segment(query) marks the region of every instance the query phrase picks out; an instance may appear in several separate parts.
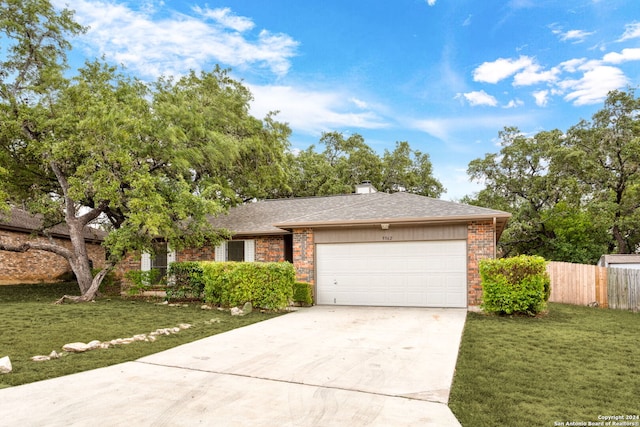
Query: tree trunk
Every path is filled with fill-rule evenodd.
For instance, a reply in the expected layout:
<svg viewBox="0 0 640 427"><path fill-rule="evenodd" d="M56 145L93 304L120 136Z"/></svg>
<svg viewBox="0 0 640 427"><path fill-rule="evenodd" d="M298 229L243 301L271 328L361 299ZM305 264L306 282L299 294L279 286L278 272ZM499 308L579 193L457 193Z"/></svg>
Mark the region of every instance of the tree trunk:
<svg viewBox="0 0 640 427"><path fill-rule="evenodd" d="M89 287L79 296L73 296L65 295L55 302L57 304L61 304L68 300L76 303L93 301L98 293L98 290L103 280L109 272L113 269L113 265L109 264L104 268L93 278Z"/></svg>

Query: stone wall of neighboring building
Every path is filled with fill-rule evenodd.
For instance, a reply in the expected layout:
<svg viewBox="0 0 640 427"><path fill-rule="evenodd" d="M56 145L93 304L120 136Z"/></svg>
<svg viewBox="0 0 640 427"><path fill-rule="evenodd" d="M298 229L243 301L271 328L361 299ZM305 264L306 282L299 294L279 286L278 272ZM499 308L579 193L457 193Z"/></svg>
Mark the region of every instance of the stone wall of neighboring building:
<svg viewBox="0 0 640 427"><path fill-rule="evenodd" d="M32 249L22 253L0 251L0 284L51 283L72 277L71 268L66 259L54 253ZM46 237L36 237L28 233L6 230L0 230L0 238L12 244L19 244L32 239L48 242ZM98 244L87 244L87 250L95 268L103 267L105 263L105 250ZM54 242L71 249L71 243L69 239L54 238Z"/></svg>

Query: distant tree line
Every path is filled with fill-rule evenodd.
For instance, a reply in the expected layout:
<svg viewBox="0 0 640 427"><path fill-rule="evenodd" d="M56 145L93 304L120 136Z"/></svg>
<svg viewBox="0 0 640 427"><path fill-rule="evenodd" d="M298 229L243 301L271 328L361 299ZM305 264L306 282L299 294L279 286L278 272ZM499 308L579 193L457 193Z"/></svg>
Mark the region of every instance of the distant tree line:
<svg viewBox="0 0 640 427"><path fill-rule="evenodd" d="M320 196L351 193L356 185L368 180L379 191L391 192L404 191L425 196L437 198L443 193L444 187L433 175L433 168L428 154L412 149L407 141L397 142L394 151L385 150L382 156L378 155L365 141L361 135L354 134L346 138L340 132L327 132L322 134L319 142L325 149L319 153L313 144L305 150L295 153L289 153L287 161L288 179L283 194L289 196Z"/></svg>

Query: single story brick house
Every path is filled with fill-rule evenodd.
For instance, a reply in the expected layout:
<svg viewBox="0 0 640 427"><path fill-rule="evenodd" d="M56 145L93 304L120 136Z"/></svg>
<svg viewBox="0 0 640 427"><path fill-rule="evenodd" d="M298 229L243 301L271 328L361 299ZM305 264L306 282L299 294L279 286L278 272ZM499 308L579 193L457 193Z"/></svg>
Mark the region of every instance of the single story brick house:
<svg viewBox="0 0 640 427"><path fill-rule="evenodd" d="M0 250L0 284L52 283L71 276L72 272L70 265L64 258L54 253L34 249L21 253L4 251ZM7 214L0 213L0 240L12 244L19 244L31 240L38 240L49 243L49 239L42 230L42 218L31 214L23 210L14 208ZM101 245L105 235L101 230L87 228L85 234L89 256L95 267L103 267L106 259L104 249ZM71 244L68 229L65 224L59 224L47 230L47 234L54 242L70 248Z"/></svg>
<svg viewBox="0 0 640 427"><path fill-rule="evenodd" d="M297 273L297 280L313 284L315 303L325 305L415 306L430 307L466 307L479 304L481 293L478 260L496 256L496 244L511 214L506 212L435 199L403 192L391 193L376 192L370 185L360 185L354 194L320 197L277 199L247 203L230 209L228 213L211 219L214 226L231 230L233 238L219 246L187 250L179 253L159 250L159 256L130 257L118 267L122 275L126 270L158 268L162 270L172 261L224 260L271 262L292 261Z"/></svg>

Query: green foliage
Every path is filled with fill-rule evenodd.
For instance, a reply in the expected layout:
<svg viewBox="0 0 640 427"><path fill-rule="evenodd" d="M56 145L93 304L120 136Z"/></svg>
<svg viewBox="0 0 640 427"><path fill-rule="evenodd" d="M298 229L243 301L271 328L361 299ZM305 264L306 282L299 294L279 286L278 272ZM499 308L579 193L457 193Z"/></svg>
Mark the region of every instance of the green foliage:
<svg viewBox="0 0 640 427"><path fill-rule="evenodd" d="M313 304L312 285L308 283L302 282L294 282L293 295L292 299L294 302L304 306L309 306Z"/></svg>
<svg viewBox="0 0 640 427"><path fill-rule="evenodd" d="M260 307L272 310L282 309L288 306L289 302L293 296L293 290L295 279L295 270L292 264L285 262L262 263L256 262L202 262L201 264L204 274L204 286L205 302L227 306L238 306L250 301L254 307Z"/></svg>
<svg viewBox="0 0 640 427"><path fill-rule="evenodd" d="M444 187L433 175L432 165L428 154L411 149L408 142L397 142L393 152L386 151L381 158L371 147L367 145L361 135L354 134L346 138L339 132L322 133L320 143L326 147L322 153L316 152L313 145L297 154L289 156L290 170L290 194L296 196L316 196L352 193L356 184L368 181L380 191L392 192L401 191L437 198L444 191Z"/></svg>
<svg viewBox="0 0 640 427"><path fill-rule="evenodd" d="M138 295L143 292L150 289L153 285L158 283L160 279L160 271L156 269L152 269L147 271L137 270L130 270L125 273L125 278L133 284L127 289L128 295Z"/></svg>
<svg viewBox="0 0 640 427"><path fill-rule="evenodd" d="M522 255L517 257L498 259L484 259L480 261L479 269L482 282L483 294L481 308L487 312L502 314L514 314L512 313L535 315L544 310L550 295L550 279L546 271L546 263L543 257Z"/></svg>
<svg viewBox="0 0 640 427"><path fill-rule="evenodd" d="M173 300L196 299L202 300L204 289L204 272L202 266L197 262L192 261L190 262L175 262L171 263L168 270L168 274L171 279L168 284L166 290L166 300Z"/></svg>
<svg viewBox="0 0 640 427"><path fill-rule="evenodd" d="M516 128L508 127L500 132L501 150L470 162L468 170L471 179L485 184L485 188L464 202L511 212L513 215L499 243L502 254L508 256L522 254L539 255L551 260L587 263L595 263L604 252L635 253L640 247L640 176L640 101L631 88L628 92L613 91L609 93L603 108L594 115L591 121L582 121L565 132L558 130L540 132L532 136L525 135Z"/></svg>
<svg viewBox="0 0 640 427"><path fill-rule="evenodd" d="M33 213L43 213L46 224L58 224L65 221L77 238L72 239L76 247L86 244L80 235L83 227L105 218L104 225L110 232L104 243L113 265L130 251L150 251L153 239L162 236L174 250L215 244L228 235L211 227L207 217L222 213L231 205L245 199L272 195L272 188L286 188L286 172L283 164L290 131L286 124L276 122L272 114L261 120L249 115L249 104L252 98L249 90L217 66L210 72L191 73L178 79L162 78L152 83L142 82L99 60L89 61L78 70L66 73L66 51L72 47L66 37L81 33L83 28L73 21L73 14L66 10L57 11L47 0L3 1L0 33L3 43L0 67L0 210L6 205L25 206ZM93 283L88 259L83 248L39 247L56 253L70 260L82 294L90 300L97 289Z"/></svg>

